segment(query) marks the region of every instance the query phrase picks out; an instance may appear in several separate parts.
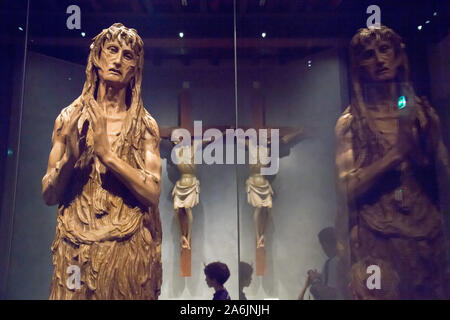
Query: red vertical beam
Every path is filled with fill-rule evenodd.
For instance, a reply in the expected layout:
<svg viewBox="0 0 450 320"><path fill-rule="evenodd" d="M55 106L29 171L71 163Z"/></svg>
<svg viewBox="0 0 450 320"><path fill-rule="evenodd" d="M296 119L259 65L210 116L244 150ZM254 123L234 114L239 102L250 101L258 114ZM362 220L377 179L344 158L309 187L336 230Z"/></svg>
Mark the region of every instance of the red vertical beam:
<svg viewBox="0 0 450 320"><path fill-rule="evenodd" d="M264 98L261 92L260 83L256 81L253 83L253 87L251 99L252 124L255 129L259 129L264 127L265 120L264 109Z"/></svg>
<svg viewBox="0 0 450 320"><path fill-rule="evenodd" d="M193 122L191 117L192 105L192 97L189 86L189 82L183 82L183 87L178 97L178 105L179 109L178 116L178 122L180 127L190 130L193 134Z"/></svg>

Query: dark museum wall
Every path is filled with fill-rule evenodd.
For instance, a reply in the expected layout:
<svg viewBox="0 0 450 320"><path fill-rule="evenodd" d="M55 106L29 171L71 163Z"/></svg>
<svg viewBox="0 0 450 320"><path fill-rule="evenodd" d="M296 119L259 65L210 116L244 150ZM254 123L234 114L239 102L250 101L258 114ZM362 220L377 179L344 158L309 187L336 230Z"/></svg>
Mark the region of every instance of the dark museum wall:
<svg viewBox="0 0 450 320"><path fill-rule="evenodd" d="M12 231L11 225L13 208L11 199L14 195L15 176L17 161L17 136L16 132L19 125L19 121L22 99L24 68L24 58L26 43L26 34L17 29L11 31L9 22L12 16L17 23L24 24L26 20L26 3L22 2L15 2L16 7L14 13L3 11L4 1L0 3L0 38L1 45L0 58L3 62L2 72L0 72L0 104L0 299L4 298L7 279L6 277L9 257L10 236ZM8 45L2 41L5 39L11 39Z"/></svg>
<svg viewBox="0 0 450 320"><path fill-rule="evenodd" d="M450 149L450 61L449 57L446 53L450 52L450 35L448 35L438 43L431 45L428 49L428 61L430 78L431 100L440 117L443 139L449 151ZM450 181L444 181L445 174L440 173L438 176L441 206L443 210L446 223L446 227L447 235L450 234ZM450 261L450 250L448 253L448 261Z"/></svg>
<svg viewBox="0 0 450 320"><path fill-rule="evenodd" d="M333 165L334 149L333 127L346 99L346 89L340 86L344 68L337 52L332 50L307 58L313 60L312 68L306 68L306 59L283 65L273 64L261 67L240 65L238 69L239 119L248 119L248 98L254 81L260 81L267 101L267 125L303 126L310 137L291 147L290 154L281 159L279 172L273 180L272 185L275 192L273 216L268 228L268 274L265 278L255 277L247 293L249 298L270 298L291 299L296 297L308 269L322 267L325 257L317 240L317 233L324 227L332 225L335 211L334 169ZM7 299L47 299L52 270L50 248L55 231L56 207L47 207L41 197L41 180L46 168L54 121L61 108L65 107L80 94L84 79L84 66L30 52L28 56L18 182L8 283ZM161 299L210 299L213 291L204 284L203 264L218 260L225 262L230 268L231 276L226 285L233 300L238 298L238 266L237 191L239 196L241 260L254 263L252 212L246 200L245 185L248 169L240 165L236 182L236 167L229 165L198 165L197 172L201 184L200 203L194 209L192 276L184 279L179 276L179 229L174 216L171 192L177 177L177 172L170 160L169 150L162 146L163 186L160 201L160 209L163 228L163 246L162 250L163 280ZM187 66L165 64L157 67L147 62L144 78L143 99L146 107L159 123L160 127L177 125L177 95L184 81L189 81L192 95L192 119L203 121L204 125L235 125L234 88L234 68L231 62L216 66L200 61Z"/></svg>
<svg viewBox="0 0 450 320"><path fill-rule="evenodd" d="M49 294L49 287L52 271L50 247L55 232L56 220L56 207L47 207L41 198L41 181L47 166L48 156L51 146L51 137L55 119L62 107L69 105L81 92L84 81L84 68L79 65L29 52L26 73L19 162L15 209L13 220L13 228L8 280L7 299L47 299Z"/></svg>

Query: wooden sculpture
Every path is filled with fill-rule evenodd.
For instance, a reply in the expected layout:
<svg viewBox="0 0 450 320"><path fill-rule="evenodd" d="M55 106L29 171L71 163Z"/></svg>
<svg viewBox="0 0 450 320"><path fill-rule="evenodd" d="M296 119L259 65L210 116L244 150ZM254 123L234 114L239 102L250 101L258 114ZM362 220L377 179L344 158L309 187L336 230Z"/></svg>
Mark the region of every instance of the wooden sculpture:
<svg viewBox="0 0 450 320"><path fill-rule="evenodd" d="M86 71L86 79L82 93L72 104L62 110L56 120L52 138L53 145L49 158L47 172L42 181L43 198L48 205L58 205L56 234L51 248L54 268L51 284L50 299L158 299L162 280L161 255L161 225L158 208L160 192L161 168L159 150L159 132L157 124L143 106L141 91L144 56L142 40L134 29L130 29L117 22L95 37L91 46ZM69 275L67 269L76 265L80 271L80 283L74 287L68 286L67 279Z"/></svg>

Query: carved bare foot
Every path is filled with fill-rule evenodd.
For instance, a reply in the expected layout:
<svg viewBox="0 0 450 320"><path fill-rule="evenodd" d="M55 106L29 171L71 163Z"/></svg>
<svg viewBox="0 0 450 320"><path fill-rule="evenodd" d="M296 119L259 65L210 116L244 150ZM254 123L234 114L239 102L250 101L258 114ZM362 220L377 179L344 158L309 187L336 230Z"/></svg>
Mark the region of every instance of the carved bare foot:
<svg viewBox="0 0 450 320"><path fill-rule="evenodd" d="M189 250L191 249L188 239L184 236L182 236L181 241L181 247L185 249Z"/></svg>
<svg viewBox="0 0 450 320"><path fill-rule="evenodd" d="M257 248L264 248L265 244L264 243L264 235L261 235L259 239L257 241Z"/></svg>

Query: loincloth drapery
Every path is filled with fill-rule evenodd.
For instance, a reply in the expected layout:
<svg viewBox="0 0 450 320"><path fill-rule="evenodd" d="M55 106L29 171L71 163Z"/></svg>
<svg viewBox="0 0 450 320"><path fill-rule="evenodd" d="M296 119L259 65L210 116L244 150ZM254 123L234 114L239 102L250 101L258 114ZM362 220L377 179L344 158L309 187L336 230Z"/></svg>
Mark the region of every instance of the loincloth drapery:
<svg viewBox="0 0 450 320"><path fill-rule="evenodd" d="M247 198L249 204L254 207L265 207L272 208L272 199L273 191L270 183L265 179L264 184L260 185L255 184L251 176L246 182Z"/></svg>
<svg viewBox="0 0 450 320"><path fill-rule="evenodd" d="M177 181L172 191L172 195L174 199L174 209L177 210L180 208L191 208L197 205L199 201L200 185L199 180L195 177L193 177L193 181L191 185L185 186L181 185L180 181Z"/></svg>

